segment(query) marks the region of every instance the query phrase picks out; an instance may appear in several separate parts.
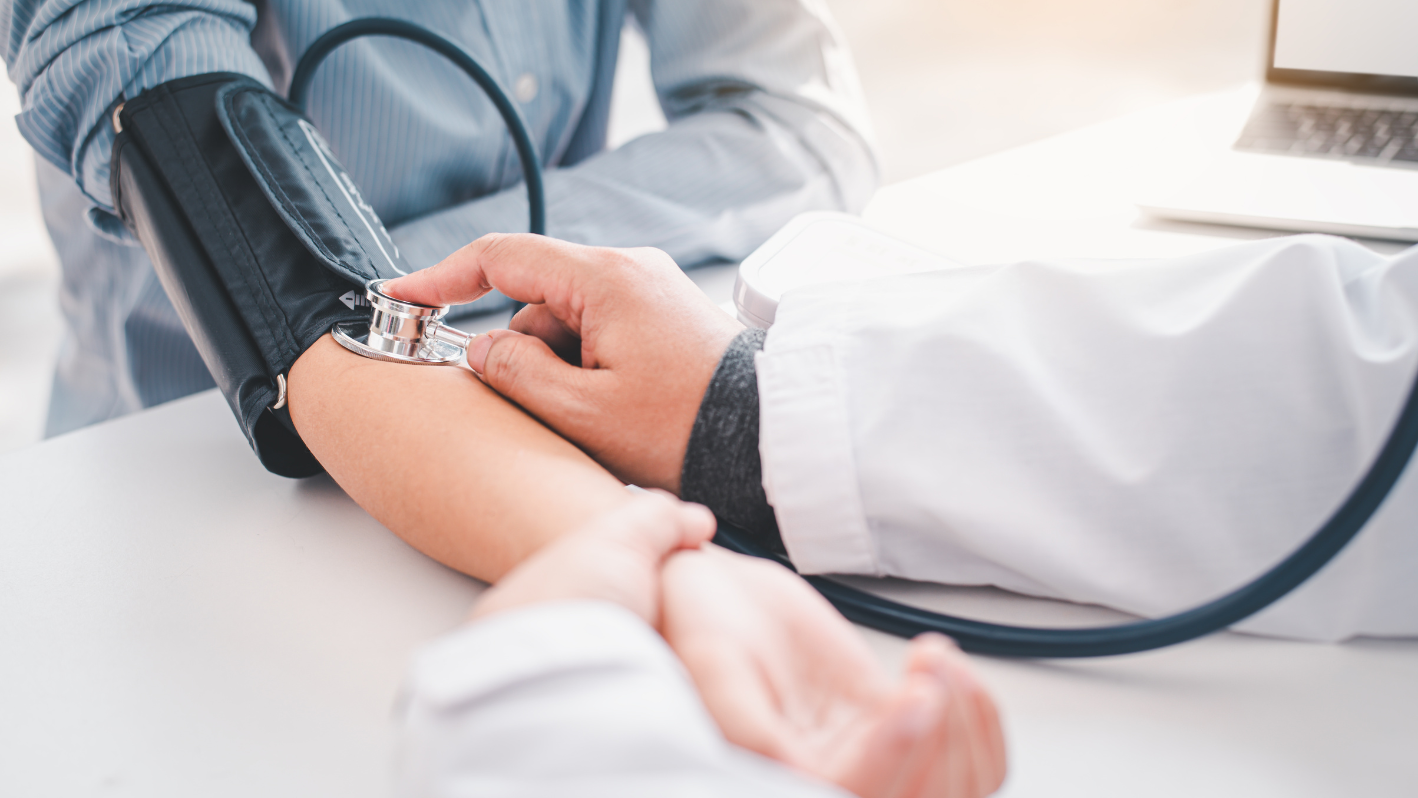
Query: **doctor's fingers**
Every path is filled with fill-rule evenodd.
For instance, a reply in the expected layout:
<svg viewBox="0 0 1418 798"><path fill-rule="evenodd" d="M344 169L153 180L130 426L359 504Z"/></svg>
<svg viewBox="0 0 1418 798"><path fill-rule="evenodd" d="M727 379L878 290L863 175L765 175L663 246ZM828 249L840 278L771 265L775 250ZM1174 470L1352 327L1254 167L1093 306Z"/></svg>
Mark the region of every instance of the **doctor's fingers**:
<svg viewBox="0 0 1418 798"><path fill-rule="evenodd" d="M494 330L474 338L467 348L467 364L492 388L551 426L558 427L565 421L575 420L589 424L602 414L590 398L606 390L600 384L611 376L609 372L581 368L566 362L554 352L544 339L510 330Z"/></svg>
<svg viewBox="0 0 1418 798"><path fill-rule="evenodd" d="M633 612L652 625L656 625L661 614L661 572L665 559L675 551L699 546L713 533L713 516L701 506L685 504L662 495L639 495L551 543L511 571L480 599L472 612L473 619L540 602L575 600L599 600L615 603Z"/></svg>
<svg viewBox="0 0 1418 798"><path fill-rule="evenodd" d="M515 315L508 325L509 330L542 339L561 359L574 366L582 366L582 338L559 319L544 305L527 305Z"/></svg>
<svg viewBox="0 0 1418 798"><path fill-rule="evenodd" d="M607 368L578 368L562 360L541 339L505 330L496 330L474 339L467 351L468 366L480 374L485 383L573 443L622 480L646 488L663 488L675 492L696 410L710 377L707 373L679 380L672 374L663 381L672 388L648 384L644 374ZM673 390L686 385L693 386L687 390Z"/></svg>
<svg viewBox="0 0 1418 798"><path fill-rule="evenodd" d="M568 363L554 353L546 342L536 337L505 330L494 330L473 340L467 351L467 364L492 388L521 407L542 422L595 457L613 443L621 430L617 423L621 415L613 405L621 376L609 370L579 368ZM645 487L661 487L650 483L640 483Z"/></svg>
<svg viewBox="0 0 1418 798"><path fill-rule="evenodd" d="M467 245L434 266L386 284L386 290L401 299L427 304L444 305L472 301L494 288L520 302L545 305L574 332L579 332L581 313L588 307L599 307L607 301L634 302L642 288L669 274L682 275L668 254L652 249L617 249L586 246L532 234L488 234Z"/></svg>
<svg viewBox="0 0 1418 798"><path fill-rule="evenodd" d="M384 284L383 290L391 296L409 302L432 306L444 306L474 301L491 292L492 288L478 266L476 257L469 257L466 253L471 244L462 248L435 265L392 280Z"/></svg>
<svg viewBox="0 0 1418 798"><path fill-rule="evenodd" d="M540 236L487 234L462 247L433 266L390 281L384 287L390 294L405 301L438 306L469 302L481 297L498 287L514 299L524 302L542 302L546 286L540 284L549 276L557 276L561 269L548 269L548 265L558 265L577 254L567 250L576 246ZM496 286L496 282L507 283L506 287Z"/></svg>
<svg viewBox="0 0 1418 798"><path fill-rule="evenodd" d="M683 502L664 491L654 490L639 496L627 504L595 520L583 528L587 541L602 544L610 543L623 546L634 553L650 557L658 563L676 551L687 548L696 548L711 538L716 528L716 522L712 513L701 505Z"/></svg>

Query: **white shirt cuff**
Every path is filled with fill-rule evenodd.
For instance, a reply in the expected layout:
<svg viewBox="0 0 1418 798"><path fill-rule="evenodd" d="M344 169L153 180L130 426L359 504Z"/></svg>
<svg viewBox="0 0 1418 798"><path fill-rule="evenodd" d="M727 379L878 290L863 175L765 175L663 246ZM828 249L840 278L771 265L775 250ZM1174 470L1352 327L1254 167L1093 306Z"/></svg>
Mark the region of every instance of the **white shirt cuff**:
<svg viewBox="0 0 1418 798"><path fill-rule="evenodd" d="M757 354L756 363L760 402L760 448L765 492L775 511L784 545L796 568L803 573L883 574L863 508L856 470L845 394L832 348L824 344L776 352L771 331L764 351Z"/></svg>

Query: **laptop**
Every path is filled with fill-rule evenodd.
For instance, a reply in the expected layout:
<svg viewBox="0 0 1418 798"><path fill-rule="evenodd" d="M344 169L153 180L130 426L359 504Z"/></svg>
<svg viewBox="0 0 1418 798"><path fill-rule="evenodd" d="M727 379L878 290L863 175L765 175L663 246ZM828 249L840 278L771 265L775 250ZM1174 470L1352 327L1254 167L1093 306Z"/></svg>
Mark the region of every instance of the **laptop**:
<svg viewBox="0 0 1418 798"><path fill-rule="evenodd" d="M1276 0L1273 7L1265 85L1242 132L1228 151L1217 153L1186 181L1137 200L1138 207L1151 215L1171 219L1413 241L1418 241L1418 3L1413 0Z"/></svg>

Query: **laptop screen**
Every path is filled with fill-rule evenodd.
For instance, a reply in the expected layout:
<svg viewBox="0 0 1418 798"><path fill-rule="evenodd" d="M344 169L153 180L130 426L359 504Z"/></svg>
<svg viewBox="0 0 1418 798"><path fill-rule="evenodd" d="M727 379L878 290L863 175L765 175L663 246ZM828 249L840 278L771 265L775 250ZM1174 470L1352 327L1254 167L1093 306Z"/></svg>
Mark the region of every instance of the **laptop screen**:
<svg viewBox="0 0 1418 798"><path fill-rule="evenodd" d="M1418 46L1414 46L1418 30L1418 4L1411 0L1277 0L1272 25L1271 55L1268 76L1271 81L1418 95Z"/></svg>

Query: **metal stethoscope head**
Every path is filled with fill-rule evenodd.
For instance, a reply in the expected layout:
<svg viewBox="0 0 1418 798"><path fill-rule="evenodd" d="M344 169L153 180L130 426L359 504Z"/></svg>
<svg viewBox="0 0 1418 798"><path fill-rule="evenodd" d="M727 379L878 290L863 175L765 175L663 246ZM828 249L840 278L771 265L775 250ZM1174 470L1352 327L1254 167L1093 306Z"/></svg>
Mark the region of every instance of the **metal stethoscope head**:
<svg viewBox="0 0 1418 798"><path fill-rule="evenodd" d="M375 280L366 285L366 295L374 311L367 328L361 323L346 323L337 326L333 332L334 338L347 349L365 357L399 363L433 365L457 364L463 357L468 345L476 336L446 325L442 320L450 308L417 304L394 298L383 291L382 286L388 280Z"/></svg>

